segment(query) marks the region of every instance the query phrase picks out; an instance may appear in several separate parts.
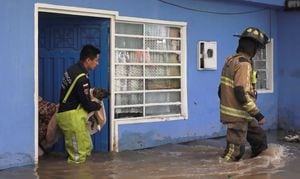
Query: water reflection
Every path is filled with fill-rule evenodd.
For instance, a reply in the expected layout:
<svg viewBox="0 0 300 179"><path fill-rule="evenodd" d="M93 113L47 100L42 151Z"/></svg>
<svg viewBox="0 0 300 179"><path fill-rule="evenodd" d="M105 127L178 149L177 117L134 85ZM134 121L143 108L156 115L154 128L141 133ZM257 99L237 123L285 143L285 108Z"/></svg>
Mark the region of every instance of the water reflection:
<svg viewBox="0 0 300 179"><path fill-rule="evenodd" d="M256 179L279 178L298 178L298 167L300 163L300 152L298 143L288 143L278 140L277 133L269 133L269 140L270 142L268 150L256 158L249 158L250 154L250 149L248 145L245 155L241 161L232 163L225 163L219 156L222 154L225 143L224 139L215 139L195 141L183 144L170 144L150 149L134 151L128 151L117 153L98 153L93 155L86 163L78 165L74 164L67 164L64 154L52 154L41 158L37 170L33 167L24 167L0 171L0 178L13 178L40 178L44 179L77 178L89 179L96 178L128 178L132 179L137 178L201 178L247 178Z"/></svg>

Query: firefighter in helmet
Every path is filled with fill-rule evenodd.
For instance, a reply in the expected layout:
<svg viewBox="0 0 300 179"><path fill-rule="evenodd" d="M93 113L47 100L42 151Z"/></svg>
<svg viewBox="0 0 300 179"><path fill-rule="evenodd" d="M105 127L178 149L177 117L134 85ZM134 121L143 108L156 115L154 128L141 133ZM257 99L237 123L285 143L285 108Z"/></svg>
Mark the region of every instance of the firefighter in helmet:
<svg viewBox="0 0 300 179"><path fill-rule="evenodd" d="M256 105L256 91L255 87L256 79L256 73L253 68L253 63L252 59L258 50L265 47L269 40L265 33L254 27L247 27L239 37L239 43L235 54L227 58L223 67L218 93L220 100L220 112L221 122L227 125L227 137L226 135L227 145L223 157L227 161L238 161L243 155L245 151L245 144L247 140L251 146L252 153L252 157L255 157L267 148L267 141L266 134L260 126L266 122L264 116Z"/></svg>

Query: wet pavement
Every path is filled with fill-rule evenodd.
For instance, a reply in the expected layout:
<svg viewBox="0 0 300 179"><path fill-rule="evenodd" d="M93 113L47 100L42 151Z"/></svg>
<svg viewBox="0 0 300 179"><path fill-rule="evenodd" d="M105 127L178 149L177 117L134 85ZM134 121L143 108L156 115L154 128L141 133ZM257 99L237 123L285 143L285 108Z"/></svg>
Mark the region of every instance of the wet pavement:
<svg viewBox="0 0 300 179"><path fill-rule="evenodd" d="M62 178L79 179L108 178L106 179L122 178L127 179L152 178L175 179L187 178L224 179L232 178L255 179L266 179L299 178L300 172L299 168L300 164L300 143L288 143L281 140L286 133L282 131L272 131L268 133L269 148L263 153L255 158L249 158L250 154L250 149L248 145L245 156L240 162L226 163L219 157L223 152L225 144L225 138L201 140L180 144L170 144L150 149L131 151L127 151L116 153L95 153L86 163L78 165L74 164L67 164L64 154L52 154L40 158L38 166L32 166L9 169L0 171L0 179L32 179L36 178L47 179L58 179Z"/></svg>

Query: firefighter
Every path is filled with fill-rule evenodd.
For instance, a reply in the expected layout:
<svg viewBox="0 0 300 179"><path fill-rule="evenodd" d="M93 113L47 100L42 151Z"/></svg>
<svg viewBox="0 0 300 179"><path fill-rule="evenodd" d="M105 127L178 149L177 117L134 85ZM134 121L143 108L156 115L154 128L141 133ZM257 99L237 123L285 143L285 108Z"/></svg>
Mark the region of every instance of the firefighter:
<svg viewBox="0 0 300 179"><path fill-rule="evenodd" d="M220 100L220 112L221 122L227 126L227 137L226 135L227 145L223 157L227 161L238 161L243 155L245 151L245 144L247 140L251 146L252 154L252 158L258 155L267 148L267 141L266 134L260 126L266 122L263 114L262 114L256 104L256 91L255 87L256 79L256 73L253 68L253 63L252 59L258 50L265 47L268 42L268 38L264 32L254 27L247 27L239 37L239 43L235 54L227 58L223 67L218 93Z"/></svg>
<svg viewBox="0 0 300 179"><path fill-rule="evenodd" d="M61 87L60 98L60 103L58 111L56 115L58 125L61 129L64 135L65 139L65 144L68 155L68 162L75 163L80 163L84 162L91 153L93 147L92 144L88 128L87 127L87 115L89 112L96 111L100 110L101 106L98 102L91 101L90 90L90 83L88 77L88 71L95 69L99 62L99 58L100 50L92 45L85 45L82 49L80 53L80 59L78 63L71 66L67 70L64 74Z"/></svg>

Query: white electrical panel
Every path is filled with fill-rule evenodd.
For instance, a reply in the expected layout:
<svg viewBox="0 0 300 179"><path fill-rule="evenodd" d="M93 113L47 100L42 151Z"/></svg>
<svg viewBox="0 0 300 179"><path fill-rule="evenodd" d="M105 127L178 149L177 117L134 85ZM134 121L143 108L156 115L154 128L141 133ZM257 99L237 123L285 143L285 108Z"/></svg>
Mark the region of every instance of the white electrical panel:
<svg viewBox="0 0 300 179"><path fill-rule="evenodd" d="M197 64L198 66L198 70L217 70L217 42L215 41L199 41L198 44L198 48L197 52L198 54L197 58L198 62Z"/></svg>

